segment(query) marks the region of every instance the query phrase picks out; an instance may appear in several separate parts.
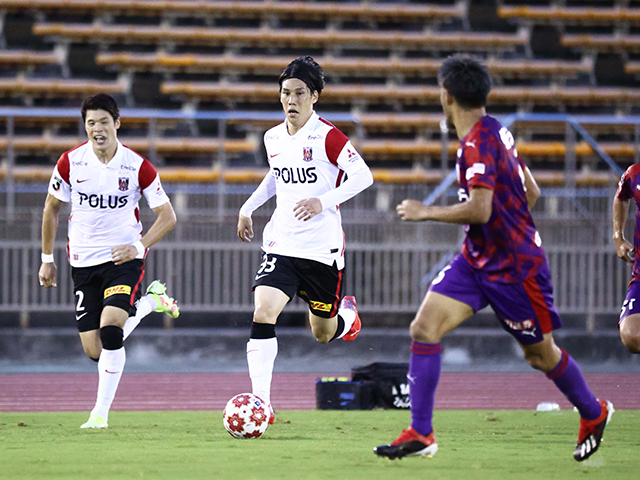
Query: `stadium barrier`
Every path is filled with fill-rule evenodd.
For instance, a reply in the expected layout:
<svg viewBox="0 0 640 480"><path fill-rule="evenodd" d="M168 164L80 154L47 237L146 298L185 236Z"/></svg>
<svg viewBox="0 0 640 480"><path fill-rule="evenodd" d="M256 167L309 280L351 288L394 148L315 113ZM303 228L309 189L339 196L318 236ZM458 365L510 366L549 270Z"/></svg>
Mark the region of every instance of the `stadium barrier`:
<svg viewBox="0 0 640 480"><path fill-rule="evenodd" d="M238 242L205 243L161 242L150 249L146 264L146 279L160 278L171 286L171 294L178 299L183 312L250 312L253 308L251 284L261 260L259 245ZM355 243L347 245L346 254L347 269L344 292L357 295L360 312L408 313L417 311L425 292L425 274L444 266L443 257L450 257L458 251L457 245L419 244L369 244ZM616 314L624 298L630 274L630 266L621 261L610 246L586 247L568 245L546 247L555 288L556 305L561 312L581 315ZM36 311L74 311L75 301L64 244L58 242L54 252L58 269L58 288L46 289L39 286L40 242L2 242L0 246L0 311L16 311L26 314ZM296 299L287 310L301 312L307 310L302 302Z"/></svg>

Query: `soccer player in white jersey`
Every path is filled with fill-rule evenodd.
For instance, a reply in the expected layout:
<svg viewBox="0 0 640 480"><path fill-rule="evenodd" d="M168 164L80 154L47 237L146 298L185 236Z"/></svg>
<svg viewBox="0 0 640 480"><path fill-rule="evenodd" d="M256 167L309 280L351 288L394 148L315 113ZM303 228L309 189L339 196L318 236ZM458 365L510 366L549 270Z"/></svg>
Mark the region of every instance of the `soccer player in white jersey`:
<svg viewBox="0 0 640 480"><path fill-rule="evenodd" d="M77 326L84 352L98 363L99 383L96 403L88 421L80 428L107 428L109 410L117 389L125 363L123 341L139 323L141 319L152 311L165 312L175 319L179 314L177 303L166 294L166 288L157 280L150 284L146 295L141 298L140 284L144 275L144 258L148 249L168 233L176 224L176 216L155 169L150 162L119 142L117 132L120 126L119 110L114 99L104 93L85 99L81 110L88 141L63 154L58 161L50 181L43 214L42 235L42 262L39 272L40 284L46 288L56 287L57 269L52 256L61 206L65 203L72 203L68 224L67 255L71 265L75 296ZM143 235L137 204L143 194L157 217L151 228Z"/></svg>
<svg viewBox="0 0 640 480"><path fill-rule="evenodd" d="M242 241L249 242L253 237L252 212L276 195L276 208L263 233L263 261L257 272L253 286L255 307L250 339L247 345L247 357L253 392L268 404L271 412L270 423L274 420L270 397L272 372L277 352L275 324L284 307L296 294L309 305L309 319L313 333L319 343L327 343L338 338L354 341L361 328L355 297L345 296L341 301L344 273L344 240L339 205L370 186L374 180L369 168L344 134L328 122L319 117L313 109L324 86L323 69L309 56L298 58L289 64L279 78L280 100L286 116L285 122L265 132L264 140L270 168L263 181L240 209L237 232Z"/></svg>

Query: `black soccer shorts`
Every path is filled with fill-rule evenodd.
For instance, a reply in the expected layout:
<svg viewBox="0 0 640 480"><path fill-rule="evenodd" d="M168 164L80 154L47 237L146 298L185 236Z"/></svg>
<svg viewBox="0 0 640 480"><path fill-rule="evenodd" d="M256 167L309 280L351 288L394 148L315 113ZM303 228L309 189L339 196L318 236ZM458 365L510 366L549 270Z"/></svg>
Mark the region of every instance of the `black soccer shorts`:
<svg viewBox="0 0 640 480"><path fill-rule="evenodd" d="M284 292L291 300L296 294L308 304L312 313L323 318L332 318L337 314L342 292L345 269L338 270L335 263L331 266L312 260L273 254L263 254L263 260L256 274L253 285L252 290L261 285L274 287Z"/></svg>
<svg viewBox="0 0 640 480"><path fill-rule="evenodd" d="M72 267L72 279L74 283L74 293L76 297L76 319L79 332L100 329L100 319L103 308L108 305L117 307L127 311L130 315L135 313L134 303L141 297L140 285L144 276L144 262L138 258L120 265L116 265L111 262L89 267Z"/></svg>

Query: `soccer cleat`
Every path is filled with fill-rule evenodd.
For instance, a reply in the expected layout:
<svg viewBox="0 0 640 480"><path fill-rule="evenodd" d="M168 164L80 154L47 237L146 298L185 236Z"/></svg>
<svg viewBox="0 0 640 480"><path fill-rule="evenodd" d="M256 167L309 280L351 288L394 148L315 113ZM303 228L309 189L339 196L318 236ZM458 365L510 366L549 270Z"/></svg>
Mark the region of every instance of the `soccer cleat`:
<svg viewBox="0 0 640 480"><path fill-rule="evenodd" d="M612 403L608 401L601 400L599 401L602 410L601 414L597 419L591 420L580 419L580 425L578 441L573 456L576 461L584 461L597 451L601 443L604 430L611 418L615 410Z"/></svg>
<svg viewBox="0 0 640 480"><path fill-rule="evenodd" d="M354 296L345 296L342 300L340 305L340 309L347 309L351 310L355 312L355 320L349 331L342 337L342 339L349 342L354 341L357 337L360 331L362 326L360 318L357 311L357 305L356 300Z"/></svg>
<svg viewBox="0 0 640 480"><path fill-rule="evenodd" d="M174 319L178 317L180 313L178 304L176 300L166 294L166 286L158 280L154 280L147 288L147 294L153 296L156 300L159 306L154 310L157 312L165 313Z"/></svg>
<svg viewBox="0 0 640 480"><path fill-rule="evenodd" d="M275 414L272 406L269 403L268 408L270 413L269 416L269 425L273 425L275 421Z"/></svg>
<svg viewBox="0 0 640 480"><path fill-rule="evenodd" d="M80 427L81 429L85 429L89 428L94 429L104 429L108 427L108 425L104 418L96 414L91 413L89 420Z"/></svg>
<svg viewBox="0 0 640 480"><path fill-rule="evenodd" d="M434 436L433 431L427 436L421 435L410 426L408 429L404 430L398 438L389 445L374 447L374 453L379 456L388 458L391 460L396 459L400 459L406 456L426 456L431 457L436 454L438 447Z"/></svg>

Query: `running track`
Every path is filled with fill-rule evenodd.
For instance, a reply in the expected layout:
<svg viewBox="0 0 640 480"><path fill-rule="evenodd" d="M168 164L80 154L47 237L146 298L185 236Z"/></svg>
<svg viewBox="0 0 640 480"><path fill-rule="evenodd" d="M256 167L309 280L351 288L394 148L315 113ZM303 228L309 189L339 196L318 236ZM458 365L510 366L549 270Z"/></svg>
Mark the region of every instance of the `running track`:
<svg viewBox="0 0 640 480"><path fill-rule="evenodd" d="M124 374L112 409L122 411L201 410L222 410L227 400L236 394L250 390L249 374ZM443 373L437 390L435 409L534 409L539 402L549 401L559 403L562 409L568 409L572 406L542 373ZM13 375L0 375L0 412L61 411L89 411L94 405L97 386L97 374L17 374ZM323 376L339 376L334 374L282 373L274 375L272 400L276 409L306 410L315 408L315 380ZM584 374L596 396L611 400L617 409L640 409L640 374L594 374Z"/></svg>

